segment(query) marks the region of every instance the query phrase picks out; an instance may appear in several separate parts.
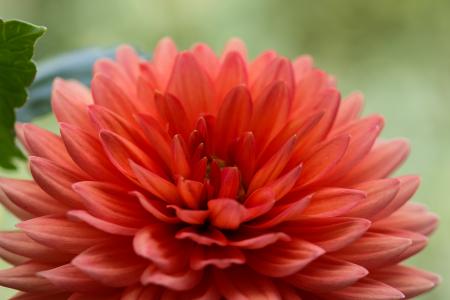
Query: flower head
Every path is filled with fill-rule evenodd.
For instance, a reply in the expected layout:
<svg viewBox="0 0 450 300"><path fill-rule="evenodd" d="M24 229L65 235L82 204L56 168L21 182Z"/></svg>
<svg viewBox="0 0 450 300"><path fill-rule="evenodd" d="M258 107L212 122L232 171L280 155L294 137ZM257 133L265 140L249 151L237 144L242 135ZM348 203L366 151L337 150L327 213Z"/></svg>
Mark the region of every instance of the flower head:
<svg viewBox="0 0 450 300"><path fill-rule="evenodd" d="M403 139L384 141L377 140L384 123L381 116L360 117L363 96L356 92L342 102L333 78L315 67L310 57L302 56L292 61L272 51L264 52L253 60L248 60L245 47L239 40L231 40L220 57L204 44L198 44L188 51L178 52L171 39L163 39L156 48L152 60L144 61L128 46L119 47L115 60L101 59L95 64L91 90L74 81L55 80L51 105L60 126L60 136L30 124L17 125L17 133L30 158L31 180L1 179L1 202L21 220L18 231L2 232L0 236L0 255L15 267L0 272L0 284L22 291L13 299L128 300L174 299L409 299L437 285L438 276L399 263L426 247L427 237L436 227L437 218L420 205L407 202L420 184L417 176L388 177L408 156L409 146Z"/></svg>

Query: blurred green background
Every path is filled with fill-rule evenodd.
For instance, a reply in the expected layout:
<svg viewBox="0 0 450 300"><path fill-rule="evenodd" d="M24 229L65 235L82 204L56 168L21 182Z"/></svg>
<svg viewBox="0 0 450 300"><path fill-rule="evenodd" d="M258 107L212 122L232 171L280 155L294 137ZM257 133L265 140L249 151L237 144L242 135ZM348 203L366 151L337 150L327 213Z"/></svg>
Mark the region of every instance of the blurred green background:
<svg viewBox="0 0 450 300"><path fill-rule="evenodd" d="M399 173L416 173L423 177L422 185L414 200L426 204L441 216L440 228L430 241L429 247L410 262L442 275L444 280L440 287L421 299L450 299L450 285L446 282L450 275L450 242L448 230L450 226L450 95L450 1L393 0L363 1L331 1L191 0L142 1L96 0L59 1L53 0L0 0L0 15L4 19L18 18L49 27L48 31L38 44L36 59L40 60L59 53L85 47L112 46L122 43L129 43L149 53L159 38L171 35L182 49L202 40L218 51L230 37L237 36L245 40L252 56L265 49L272 48L289 57L304 53L313 55L317 65L335 76L344 95L355 89L363 91L366 96L366 113L379 112L385 116L387 125L383 137L405 136L411 140L412 154ZM2 210L0 217L0 228L13 228L15 220ZM21 164L19 172L0 171L1 175L20 177L27 176L25 164ZM55 124L50 116L36 121L40 125L55 130ZM11 292L1 288L0 298L5 299Z"/></svg>

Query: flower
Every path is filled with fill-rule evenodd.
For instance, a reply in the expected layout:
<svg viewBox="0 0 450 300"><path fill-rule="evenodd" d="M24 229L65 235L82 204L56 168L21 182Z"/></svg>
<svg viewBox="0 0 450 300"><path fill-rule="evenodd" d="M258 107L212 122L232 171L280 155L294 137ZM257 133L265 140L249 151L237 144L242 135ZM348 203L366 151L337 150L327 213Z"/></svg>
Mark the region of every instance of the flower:
<svg viewBox="0 0 450 300"><path fill-rule="evenodd" d="M425 247L428 235L436 228L438 218L420 205L407 203L420 184L417 176L388 177L408 156L409 144L403 139L384 141L377 139L384 124L381 116L360 117L363 96L356 92L342 102L333 78L315 67L310 56L302 56L292 61L268 50L249 62L244 44L236 39L230 40L220 58L205 44L198 44L188 51L178 52L171 39L163 39L156 48L152 61L144 61L128 46L119 47L115 60L101 59L95 63L91 91L75 81L55 80L52 97L52 108L60 126L60 136L30 124L17 125L18 137L30 156L31 180L1 179L2 203L21 220L18 231L2 232L0 237L1 255L15 267L0 272L0 284L21 291L15 300L58 299L82 300L215 299L396 299L411 298L433 288L439 281L437 275L399 264Z"/></svg>

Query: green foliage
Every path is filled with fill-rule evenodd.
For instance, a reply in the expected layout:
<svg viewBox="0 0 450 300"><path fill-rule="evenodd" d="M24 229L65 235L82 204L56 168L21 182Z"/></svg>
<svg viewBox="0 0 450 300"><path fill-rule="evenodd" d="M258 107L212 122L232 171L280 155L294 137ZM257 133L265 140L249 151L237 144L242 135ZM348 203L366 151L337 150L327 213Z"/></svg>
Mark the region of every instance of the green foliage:
<svg viewBox="0 0 450 300"><path fill-rule="evenodd" d="M22 157L20 150L15 146L14 137L15 108L22 106L25 102L27 98L27 94L26 87L30 86L34 79L36 72L36 66L31 60L34 50L34 46L38 38L42 36L47 28L16 20L4 21L0 19L0 141L1 145L0 150L0 166L9 169L14 168L12 161L14 157Z"/></svg>

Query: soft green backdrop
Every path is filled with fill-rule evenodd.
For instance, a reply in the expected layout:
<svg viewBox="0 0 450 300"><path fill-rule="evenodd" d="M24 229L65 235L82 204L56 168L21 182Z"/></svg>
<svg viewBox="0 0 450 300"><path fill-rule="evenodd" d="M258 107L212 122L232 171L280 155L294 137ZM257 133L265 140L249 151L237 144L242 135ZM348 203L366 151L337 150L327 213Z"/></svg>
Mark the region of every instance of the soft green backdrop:
<svg viewBox="0 0 450 300"><path fill-rule="evenodd" d="M190 0L139 1L97 0L57 1L53 0L0 0L0 14L4 19L18 18L49 27L48 34L39 42L36 58L41 59L66 51L84 47L115 45L128 42L149 53L159 37L171 35L182 48L198 41L207 42L218 51L229 37L238 36L245 40L252 56L266 48L274 48L286 56L293 57L301 53L308 53L314 56L317 65L336 76L344 95L355 89L363 91L366 96L366 113L381 112L386 118L387 124L383 137L403 136L410 139L413 152L400 173L420 173L424 181L414 200L426 204L441 217L440 229L431 239L429 247L410 262L441 274L444 280L440 287L421 299L450 300L450 285L446 282L450 275L450 243L448 230L450 226L450 116L450 1L392 0L365 1L359 0L330 1ZM5 212L0 213L0 228L11 228L15 221ZM48 128L56 128L50 116L36 122ZM18 172L8 173L0 171L4 175L21 177L27 176L24 164ZM5 299L11 292L0 288L0 298Z"/></svg>

